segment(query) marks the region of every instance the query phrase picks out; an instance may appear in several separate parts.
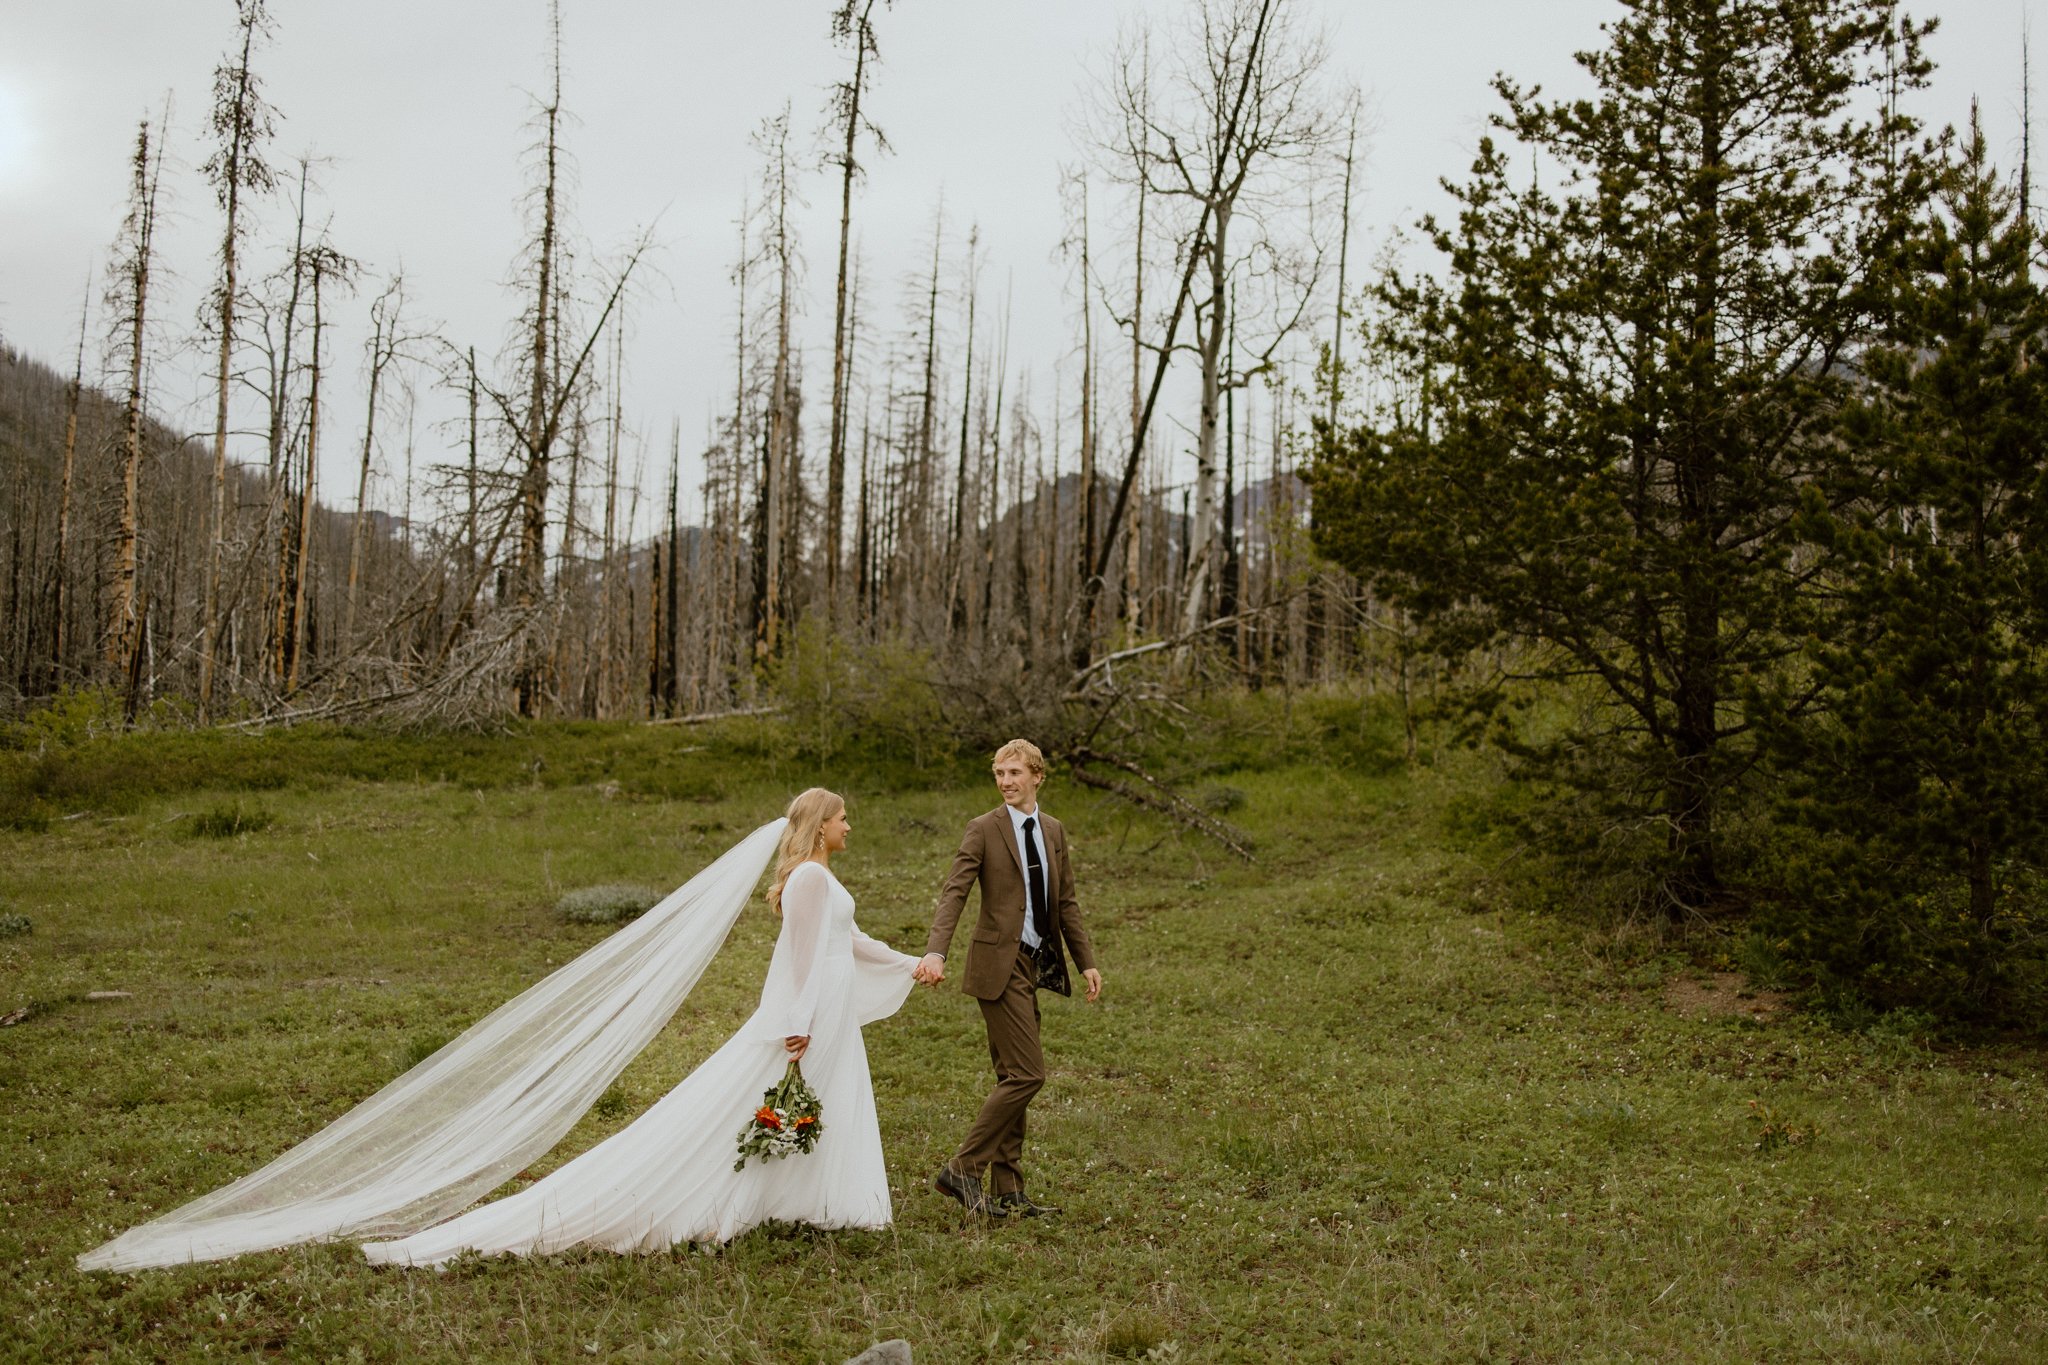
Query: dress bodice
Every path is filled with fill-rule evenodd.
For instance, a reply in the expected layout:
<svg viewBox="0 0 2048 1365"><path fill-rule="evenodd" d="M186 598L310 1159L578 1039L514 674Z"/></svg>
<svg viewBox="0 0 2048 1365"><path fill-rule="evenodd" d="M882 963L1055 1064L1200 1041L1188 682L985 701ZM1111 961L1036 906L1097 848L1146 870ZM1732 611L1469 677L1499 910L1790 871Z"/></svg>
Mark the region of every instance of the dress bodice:
<svg viewBox="0 0 2048 1365"><path fill-rule="evenodd" d="M824 884L823 905L824 930L831 948L844 948L849 945L854 924L855 903L852 896L829 870L816 864L806 864L807 867L818 867L818 872L811 875L813 880L821 880Z"/></svg>
<svg viewBox="0 0 2048 1365"><path fill-rule="evenodd" d="M803 863L790 873L781 891L782 922L755 1019L758 1036L797 1036L811 1033L815 1024L834 1026L837 1006L847 1005L856 1026L895 1011L908 989L909 975L917 960L865 935L854 922L855 899L822 864Z"/></svg>

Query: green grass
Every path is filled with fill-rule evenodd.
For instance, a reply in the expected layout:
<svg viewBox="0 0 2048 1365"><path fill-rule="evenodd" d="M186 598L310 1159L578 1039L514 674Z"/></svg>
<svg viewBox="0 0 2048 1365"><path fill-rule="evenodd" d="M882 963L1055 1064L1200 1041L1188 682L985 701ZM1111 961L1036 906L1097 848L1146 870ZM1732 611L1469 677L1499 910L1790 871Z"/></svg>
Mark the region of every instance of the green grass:
<svg viewBox="0 0 2048 1365"><path fill-rule="evenodd" d="M445 1274L370 1269L344 1244L128 1276L81 1276L71 1258L112 1234L252 1169L347 1108L497 1003L609 931L556 916L564 892L608 881L674 885L815 780L849 792L854 844L837 864L870 932L915 951L959 825L994 800L967 763L916 782L902 768L842 758L830 774L774 755L773 737L595 726L541 727L491 739L151 736L16 753L14 774L40 772L37 820L0 835L0 903L34 920L32 935L0 939L0 1016L30 1010L0 1041L0 1359L142 1359L840 1361L882 1337L908 1337L920 1360L2034 1360L2048 1331L2048 1091L2037 1051L1938 1049L1798 1018L1683 1017L1662 1005L1667 961L1618 969L1554 923L1500 910L1474 891L1487 858L1461 827L1489 789L1476 764L1405 773L1367 724L1308 707L1244 712L1173 774L1259 840L1257 867L1057 779L1045 801L1066 822L1109 986L1101 1005L1045 1004L1050 1083L1035 1105L1028 1170L1066 1216L1019 1226L967 1226L928 1185L989 1083L978 1011L950 983L866 1031L898 1213L892 1231L845 1234L762 1228L716 1253L467 1261ZM725 958L541 1171L632 1119L751 1009L773 930L766 911L745 915ZM195 813L244 808L255 790L269 824L218 839L191 837ZM1341 741L1339 767L1305 757Z"/></svg>

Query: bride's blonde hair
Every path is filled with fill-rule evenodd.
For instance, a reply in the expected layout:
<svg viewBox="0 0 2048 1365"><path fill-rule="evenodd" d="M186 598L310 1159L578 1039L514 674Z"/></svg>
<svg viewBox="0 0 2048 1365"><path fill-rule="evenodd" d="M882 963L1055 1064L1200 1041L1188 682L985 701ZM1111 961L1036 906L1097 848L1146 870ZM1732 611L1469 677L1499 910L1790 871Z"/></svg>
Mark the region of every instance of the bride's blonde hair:
<svg viewBox="0 0 2048 1365"><path fill-rule="evenodd" d="M844 810L845 804L841 797L827 789L815 787L803 792L793 799L786 813L787 823L780 845L775 875L768 894L769 905L780 915L782 892L787 879L799 865L813 857L823 845L822 826L826 821Z"/></svg>

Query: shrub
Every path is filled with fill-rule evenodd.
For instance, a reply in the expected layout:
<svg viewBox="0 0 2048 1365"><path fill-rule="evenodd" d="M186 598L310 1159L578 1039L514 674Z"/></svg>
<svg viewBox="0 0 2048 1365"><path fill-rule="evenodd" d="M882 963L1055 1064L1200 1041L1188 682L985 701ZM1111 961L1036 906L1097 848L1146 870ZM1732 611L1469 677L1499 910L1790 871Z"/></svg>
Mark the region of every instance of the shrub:
<svg viewBox="0 0 2048 1365"><path fill-rule="evenodd" d="M216 806L195 817L191 826L191 832L195 837L226 838L260 831L272 824L272 816L259 808L244 809L237 801Z"/></svg>
<svg viewBox="0 0 2048 1365"><path fill-rule="evenodd" d="M1169 1326L1159 1314L1138 1310L1126 1314L1111 1325L1105 1335L1104 1350L1111 1357L1169 1359L1177 1353L1168 1339Z"/></svg>
<svg viewBox="0 0 2048 1365"><path fill-rule="evenodd" d="M813 618L799 624L788 652L777 664L771 684L784 709L784 727L797 753L824 761L849 751L873 760L907 753L916 769L949 760L956 746L952 728L935 686L936 665L929 652L892 641L868 643L833 637Z"/></svg>
<svg viewBox="0 0 2048 1365"><path fill-rule="evenodd" d="M48 830L51 816L43 803L17 792L0 793L0 827L28 833L42 833Z"/></svg>
<svg viewBox="0 0 2048 1365"><path fill-rule="evenodd" d="M1769 1105L1751 1098L1747 1105L1756 1136L1753 1146L1756 1151L1770 1153L1786 1148L1810 1146L1819 1135L1820 1129L1817 1123L1796 1121Z"/></svg>
<svg viewBox="0 0 2048 1365"><path fill-rule="evenodd" d="M0 747L37 751L53 747L71 747L101 735L123 732L125 703L122 693L112 689L66 689L12 721L0 726Z"/></svg>
<svg viewBox="0 0 2048 1365"><path fill-rule="evenodd" d="M664 893L658 889L639 884L609 883L572 890L561 897L556 906L557 913L567 922L590 924L617 924L635 919L661 900Z"/></svg>
<svg viewBox="0 0 2048 1365"><path fill-rule="evenodd" d="M0 938L5 938L30 935L33 929L32 922L28 916L14 912L0 912Z"/></svg>

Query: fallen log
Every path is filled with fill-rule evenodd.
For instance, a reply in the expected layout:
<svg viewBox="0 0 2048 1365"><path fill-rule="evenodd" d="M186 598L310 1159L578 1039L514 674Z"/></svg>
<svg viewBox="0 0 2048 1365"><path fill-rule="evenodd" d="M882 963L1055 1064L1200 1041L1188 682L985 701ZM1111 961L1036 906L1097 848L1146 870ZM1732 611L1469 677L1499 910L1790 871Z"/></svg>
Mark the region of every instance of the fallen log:
<svg viewBox="0 0 2048 1365"><path fill-rule="evenodd" d="M1070 774L1080 783L1104 791L1161 814L1185 828L1203 834L1248 863L1256 863L1247 835L1204 811L1129 760L1082 747L1068 753ZM1085 765L1091 761L1111 765L1138 778L1145 786L1139 787L1089 770Z"/></svg>

